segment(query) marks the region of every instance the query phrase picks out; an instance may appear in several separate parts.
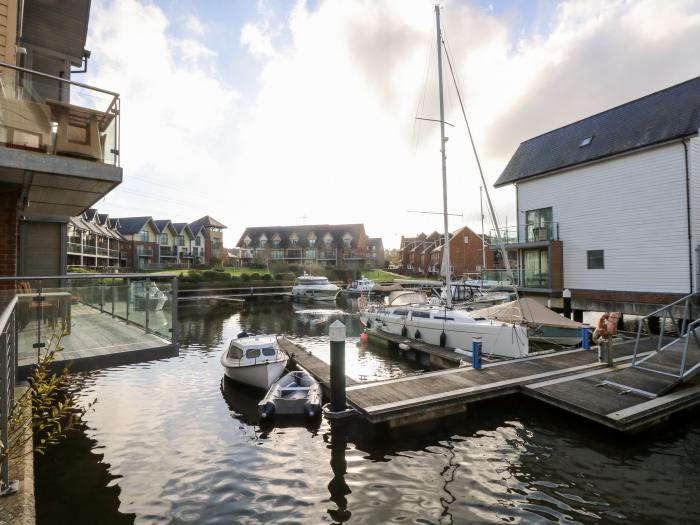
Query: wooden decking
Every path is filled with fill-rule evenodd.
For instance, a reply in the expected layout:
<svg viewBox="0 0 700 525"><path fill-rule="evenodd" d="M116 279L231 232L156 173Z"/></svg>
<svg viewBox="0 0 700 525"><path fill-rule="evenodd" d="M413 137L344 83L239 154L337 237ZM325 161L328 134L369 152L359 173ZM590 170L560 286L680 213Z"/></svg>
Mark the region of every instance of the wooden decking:
<svg viewBox="0 0 700 525"><path fill-rule="evenodd" d="M302 347L292 342L285 338L280 338L278 341L281 349L285 351L290 357L293 362L307 370L326 390L330 384L330 365L318 358ZM358 383L351 378L346 376L346 386L351 386Z"/></svg>
<svg viewBox="0 0 700 525"><path fill-rule="evenodd" d="M450 349L430 344L420 341L413 340L397 335L391 334L384 332L368 332L370 340L385 342L397 349L399 344L403 344L409 347L410 351L425 355L428 360L414 359L420 362L425 360L424 364L430 364L442 368L458 367L461 361L471 364L471 357L468 355L459 354Z"/></svg>
<svg viewBox="0 0 700 525"><path fill-rule="evenodd" d="M664 376L630 367L635 341L628 341L614 345L614 367L608 367L599 361L597 348L589 350L578 349L544 354L522 359L486 363L481 370L464 367L368 383L359 383L347 378L347 400L362 418L372 423L400 424L442 415L473 402L518 393L522 393L573 413L622 431L632 430L651 425L674 412L700 403L700 381L684 383L672 392L652 399L634 392L603 384L606 380L618 383L626 381L630 388L652 389L655 385L663 392L669 380ZM327 386L330 381L329 365L296 344L283 340L282 347L294 356L294 360ZM674 359L673 354L655 355L656 339L641 340L638 357L654 356L643 362L649 366L668 366ZM700 350L697 356L693 354L689 363L700 362Z"/></svg>
<svg viewBox="0 0 700 525"><path fill-rule="evenodd" d="M112 317L93 308L79 304L72 306L70 333L61 336L60 345L63 349L56 355L56 367L70 362L72 371L86 370L177 355L177 347L167 340L152 333L146 333L142 328ZM25 375L37 360L37 350L31 346L37 342L37 331L35 325L31 324L18 331L18 362L20 375ZM49 326L45 324L42 328L42 340L48 345L53 332Z"/></svg>

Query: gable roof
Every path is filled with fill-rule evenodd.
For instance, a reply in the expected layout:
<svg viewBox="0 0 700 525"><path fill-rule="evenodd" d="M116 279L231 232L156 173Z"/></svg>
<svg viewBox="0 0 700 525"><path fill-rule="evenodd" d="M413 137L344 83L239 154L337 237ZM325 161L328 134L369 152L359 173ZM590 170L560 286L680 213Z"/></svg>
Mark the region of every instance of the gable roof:
<svg viewBox="0 0 700 525"><path fill-rule="evenodd" d="M290 247L289 237L295 232L299 239L299 246L308 246L308 234L315 233L316 241L318 246L324 246L323 238L329 232L333 238L330 247L343 247L343 236L348 232L352 237L350 246L354 248L358 246L358 240L366 236L363 224L347 224L335 225L323 224L318 225L277 226L265 227L249 227L245 229L237 244L238 247L245 247L244 239L247 235L251 240L251 246L258 246L258 240L263 234L270 242L275 234L279 234L280 238L279 248Z"/></svg>
<svg viewBox="0 0 700 525"><path fill-rule="evenodd" d="M141 217L128 217L118 218L119 226L119 232L124 235L128 235L137 233L143 229L146 224L150 223L154 230L159 231L154 223L152 218L148 216Z"/></svg>
<svg viewBox="0 0 700 525"><path fill-rule="evenodd" d="M195 236L189 226L188 223L172 223L173 228L174 228L178 235L182 235L185 231L192 237L194 237Z"/></svg>
<svg viewBox="0 0 700 525"><path fill-rule="evenodd" d="M700 127L700 76L682 83L621 105L525 141L518 148L494 186L499 187L522 180L595 160L697 134ZM583 140L592 137L589 145L580 146Z"/></svg>
<svg viewBox="0 0 700 525"><path fill-rule="evenodd" d="M192 232L199 231L200 227L211 228L228 228L218 221L207 215L188 224Z"/></svg>
<svg viewBox="0 0 700 525"><path fill-rule="evenodd" d="M154 220L153 222L155 225L159 233L163 233L165 229L170 229L172 233L177 234L177 232L173 226L172 222L167 219L163 219L165 220Z"/></svg>
<svg viewBox="0 0 700 525"><path fill-rule="evenodd" d="M95 217L97 213L97 209L93 208L90 208L84 211L84 217L88 220L93 220Z"/></svg>

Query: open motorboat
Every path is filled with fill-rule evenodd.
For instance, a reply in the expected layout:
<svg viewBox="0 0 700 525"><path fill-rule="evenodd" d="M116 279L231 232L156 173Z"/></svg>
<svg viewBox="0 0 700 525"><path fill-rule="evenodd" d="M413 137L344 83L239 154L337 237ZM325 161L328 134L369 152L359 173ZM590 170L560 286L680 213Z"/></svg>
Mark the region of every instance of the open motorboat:
<svg viewBox="0 0 700 525"><path fill-rule="evenodd" d="M321 276L313 276L305 274L296 279L292 291L292 297L296 300L308 300L312 301L335 300L341 288L329 282L328 278Z"/></svg>
<svg viewBox="0 0 700 525"><path fill-rule="evenodd" d="M480 337L484 354L513 358L528 356L529 347L526 327L520 324L491 320L460 309L448 308L439 304L437 299L432 300L435 304L430 303L423 292L412 291L392 292L385 305L372 305L360 312L360 319L369 331L381 331L415 340L419 340L431 344L456 349L471 350L474 337Z"/></svg>
<svg viewBox="0 0 700 525"><path fill-rule="evenodd" d="M273 384L266 395L258 404L258 410L261 418L269 418L275 415L304 415L309 418L321 415L322 395L320 384L305 370L288 372Z"/></svg>
<svg viewBox="0 0 700 525"><path fill-rule="evenodd" d="M358 295L367 294L372 291L375 284L373 280L366 278L363 276L359 279L354 280L346 287L346 293L351 294Z"/></svg>
<svg viewBox="0 0 700 525"><path fill-rule="evenodd" d="M236 339L231 340L228 349L221 354L221 363L224 368L226 377L238 382L263 389L268 389L272 383L278 379L283 372L288 360L288 356L279 347L276 336L270 335L249 336L245 332L241 332Z"/></svg>

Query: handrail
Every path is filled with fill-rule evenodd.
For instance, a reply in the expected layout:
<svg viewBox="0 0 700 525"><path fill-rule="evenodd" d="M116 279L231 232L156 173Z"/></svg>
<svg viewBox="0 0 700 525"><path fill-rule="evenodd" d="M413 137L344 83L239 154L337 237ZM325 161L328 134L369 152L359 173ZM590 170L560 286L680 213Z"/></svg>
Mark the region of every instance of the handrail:
<svg viewBox="0 0 700 525"><path fill-rule="evenodd" d="M171 279L178 276L178 274L170 273L145 273L95 274L78 273L74 274L70 274L47 276L0 276L0 282L7 281L17 281L21 280L25 281L44 280L69 279L97 279L108 278L112 279L117 278L164 278Z"/></svg>
<svg viewBox="0 0 700 525"><path fill-rule="evenodd" d="M11 69L36 75L60 82L63 82L83 88L96 91L110 95L116 98L120 97L119 93L81 83L33 70L10 64L0 61L0 67L5 67Z"/></svg>
<svg viewBox="0 0 700 525"><path fill-rule="evenodd" d="M14 294L12 298L0 316L0 334L3 330L8 321L17 303L17 296Z"/></svg>
<svg viewBox="0 0 700 525"><path fill-rule="evenodd" d="M655 316L667 309L668 309L680 303L690 299L695 296L700 296L700 291L696 291L683 297L679 299L674 302L664 306L641 318L640 318L639 322L650 317Z"/></svg>

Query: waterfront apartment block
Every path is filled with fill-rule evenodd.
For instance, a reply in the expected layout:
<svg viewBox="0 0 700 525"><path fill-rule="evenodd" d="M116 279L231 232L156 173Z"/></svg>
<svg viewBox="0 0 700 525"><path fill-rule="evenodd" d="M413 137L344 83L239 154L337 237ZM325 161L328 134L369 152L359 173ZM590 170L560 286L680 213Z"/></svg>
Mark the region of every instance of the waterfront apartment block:
<svg viewBox="0 0 700 525"><path fill-rule="evenodd" d="M245 264L261 263L266 264L273 261L282 261L292 264L319 264L326 267L335 267L341 269L360 269L374 267L380 260L378 255L372 256L369 240L363 224L327 225L308 225L261 227L246 227L236 246L242 249L241 256ZM383 246L380 239L374 239L375 253L381 246L383 263Z"/></svg>
<svg viewBox="0 0 700 525"><path fill-rule="evenodd" d="M119 94L77 82L73 78L84 71L90 54L85 48L91 1L50 2L35 0L1 0L0 5L0 244L0 275L57 275L65 272L67 259L66 244L71 217L78 217L122 181L122 170L119 166Z"/></svg>
<svg viewBox="0 0 700 525"><path fill-rule="evenodd" d="M107 214L98 214L96 209L92 208L78 216L70 217L67 227L67 241L66 246L67 266L69 270L78 267L94 269L101 269L118 268L125 265L124 238L119 232L118 219L110 219Z"/></svg>
<svg viewBox="0 0 700 525"><path fill-rule="evenodd" d="M504 235L504 241L519 254L519 284L523 292L552 298L560 297L564 289L571 289L573 309L600 311L617 310L628 313L649 313L657 307L699 289L700 263L700 81L698 77L530 139L520 145L496 183L497 188L513 183L517 190L518 226Z"/></svg>
<svg viewBox="0 0 700 525"><path fill-rule="evenodd" d="M400 261L398 270L406 275L430 277L438 277L444 274L442 263L444 242L444 235L435 231L430 234L421 233L414 237L402 237L399 252ZM485 251L481 236L475 233L469 228L465 226L450 234L450 262L451 274L456 277L467 277L478 278L482 269L485 255L487 267L494 267L495 253L488 248L488 238Z"/></svg>

